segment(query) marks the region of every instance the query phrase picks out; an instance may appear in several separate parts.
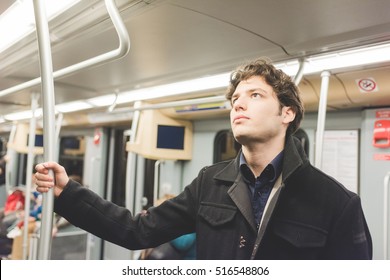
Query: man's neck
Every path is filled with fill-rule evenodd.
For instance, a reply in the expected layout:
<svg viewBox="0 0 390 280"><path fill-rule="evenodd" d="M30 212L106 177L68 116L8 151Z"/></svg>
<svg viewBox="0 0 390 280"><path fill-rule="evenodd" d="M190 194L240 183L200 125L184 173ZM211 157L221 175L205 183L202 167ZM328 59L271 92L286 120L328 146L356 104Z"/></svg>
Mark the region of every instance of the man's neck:
<svg viewBox="0 0 390 280"><path fill-rule="evenodd" d="M242 151L244 155L246 161L249 167L255 176L258 177L269 163L284 149L284 140L282 141L277 141L270 143L271 142L263 143L257 143L254 145L246 146L242 146Z"/></svg>

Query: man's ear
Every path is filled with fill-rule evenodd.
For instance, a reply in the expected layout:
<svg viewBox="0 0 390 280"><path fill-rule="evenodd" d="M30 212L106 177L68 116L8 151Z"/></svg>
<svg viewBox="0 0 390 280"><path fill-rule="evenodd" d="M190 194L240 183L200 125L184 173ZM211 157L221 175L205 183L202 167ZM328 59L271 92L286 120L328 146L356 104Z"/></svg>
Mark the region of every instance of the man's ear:
<svg viewBox="0 0 390 280"><path fill-rule="evenodd" d="M284 106L282 109L282 122L286 124L288 124L292 122L295 118L295 112L288 106Z"/></svg>

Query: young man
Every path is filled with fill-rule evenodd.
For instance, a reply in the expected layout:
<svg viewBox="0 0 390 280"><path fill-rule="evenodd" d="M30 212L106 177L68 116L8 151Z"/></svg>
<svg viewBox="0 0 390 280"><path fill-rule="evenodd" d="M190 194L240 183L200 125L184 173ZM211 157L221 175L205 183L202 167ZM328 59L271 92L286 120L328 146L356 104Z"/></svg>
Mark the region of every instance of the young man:
<svg viewBox="0 0 390 280"><path fill-rule="evenodd" d="M289 76L263 60L256 60L238 69L232 73L227 96L232 105L230 116L233 133L236 139L243 147L235 160L215 164L202 169L197 177L176 197L148 210L145 214L133 216L128 210L104 200L94 193L69 179L63 167L52 161L36 165L37 191L44 192L53 187L56 199L54 210L73 224L109 241L130 249L151 248L187 233L197 232L197 259L372 259L372 242L362 209L359 197L346 189L337 181L311 166L298 141L291 134L298 128L303 115L303 108L297 88ZM49 169L53 170L56 184L48 172Z"/></svg>

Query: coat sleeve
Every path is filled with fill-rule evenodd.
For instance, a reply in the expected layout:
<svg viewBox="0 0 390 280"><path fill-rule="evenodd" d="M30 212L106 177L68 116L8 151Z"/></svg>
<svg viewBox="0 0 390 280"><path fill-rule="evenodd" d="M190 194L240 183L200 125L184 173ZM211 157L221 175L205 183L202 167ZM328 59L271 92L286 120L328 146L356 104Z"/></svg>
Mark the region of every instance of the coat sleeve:
<svg viewBox="0 0 390 280"><path fill-rule="evenodd" d="M334 226L329 236L327 250L325 258L330 259L345 259L349 260L362 259L372 259L372 240L363 212L359 196L355 195L350 199Z"/></svg>
<svg viewBox="0 0 390 280"><path fill-rule="evenodd" d="M134 216L128 209L119 206L102 198L92 191L80 185L76 182L71 180L61 194L55 201L54 210L74 225L83 229L103 239L132 250L154 247L173 239L181 235L195 231L195 221L193 205L193 193L190 185L178 196L170 200L166 201L158 207L153 207L144 212Z"/></svg>

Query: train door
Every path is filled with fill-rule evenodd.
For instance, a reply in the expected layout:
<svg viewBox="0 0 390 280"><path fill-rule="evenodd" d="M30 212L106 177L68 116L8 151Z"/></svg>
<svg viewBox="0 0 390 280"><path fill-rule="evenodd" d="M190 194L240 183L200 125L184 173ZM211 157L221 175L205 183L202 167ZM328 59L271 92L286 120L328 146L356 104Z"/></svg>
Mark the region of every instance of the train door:
<svg viewBox="0 0 390 280"><path fill-rule="evenodd" d="M63 130L60 135L59 144L58 162L65 167L69 176L75 180L79 180L83 186L87 187L101 196L106 197L105 192L106 188L108 144L109 140L109 129L99 128L89 128L71 129ZM85 231L71 225L68 225L58 231L52 242L51 259L101 259L102 240Z"/></svg>
<svg viewBox="0 0 390 280"><path fill-rule="evenodd" d="M363 111L360 152L361 156L360 167L360 173L361 183L360 192L365 213L373 240L374 259L390 259L389 254L390 247L389 244L390 240L389 236L389 187L390 165L390 108L377 108Z"/></svg>
<svg viewBox="0 0 390 280"><path fill-rule="evenodd" d="M145 210L154 205L155 200L167 194L177 195L181 189L182 161L149 159L139 155L133 154L135 158L135 162L132 167L134 176L122 176L128 181L123 185L113 184L113 192L112 201L117 204L128 208L134 214L138 214L141 210ZM138 259L141 251L132 251L106 241L104 241L104 246L102 259L109 259L113 260L120 259ZM130 161L124 160L122 169L126 169ZM128 158L128 154L125 150L121 157ZM114 196L114 192L121 194L116 196L121 200L116 200ZM129 188L133 191L129 192L124 189L129 187L129 184L133 186Z"/></svg>
<svg viewBox="0 0 390 280"><path fill-rule="evenodd" d="M107 139L107 154L106 165L107 175L105 181L104 197L108 200L122 207L127 207L128 204L127 180L134 180L137 178L128 178L126 173L128 167L127 162L128 154L126 150L126 144L129 139L127 132L129 127L116 127L108 130L106 135ZM110 260L127 259L131 259L133 253L127 249L124 248L107 241L101 241L102 243L99 259ZM136 159L136 163L141 161ZM133 195L130 199L134 199ZM133 211L133 208L128 210ZM99 137L100 136L96 136L95 139ZM98 131L96 135L99 135Z"/></svg>
<svg viewBox="0 0 390 280"><path fill-rule="evenodd" d="M64 166L69 176L74 180L78 181L83 185L90 188L96 192L101 193L102 186L99 179L95 180L97 174L102 174L96 171L95 176L91 176L91 162L94 164L92 168L99 169L100 160L103 149L102 145L93 144L94 134L94 129L82 129L70 129L62 131L59 139L58 154L58 162ZM83 259L98 258L100 249L97 249L99 242L94 242L95 238L90 234L68 223L55 215L54 222L58 229L52 240L51 259L59 260L64 259ZM92 153L95 157L90 157Z"/></svg>
<svg viewBox="0 0 390 280"><path fill-rule="evenodd" d="M88 254L88 233L70 224L64 219L54 214L54 218L53 223L54 223L55 233L52 238L51 259L55 260L72 259L86 259ZM69 176L73 179L83 184L84 168L85 144L86 136L78 132L62 136L59 139L58 156L58 162L64 166Z"/></svg>

